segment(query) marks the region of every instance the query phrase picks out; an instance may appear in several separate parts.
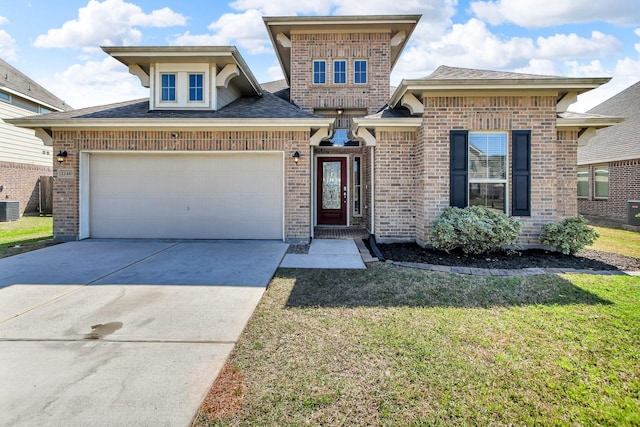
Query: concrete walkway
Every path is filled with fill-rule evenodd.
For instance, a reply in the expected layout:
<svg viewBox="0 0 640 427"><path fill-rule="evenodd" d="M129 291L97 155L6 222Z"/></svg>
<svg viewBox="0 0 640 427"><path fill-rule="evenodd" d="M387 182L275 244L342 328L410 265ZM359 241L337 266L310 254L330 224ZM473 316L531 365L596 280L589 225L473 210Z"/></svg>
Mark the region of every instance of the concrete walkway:
<svg viewBox="0 0 640 427"><path fill-rule="evenodd" d="M353 239L313 239L310 245L308 254L287 254L280 265L283 268L327 269L366 269L360 251Z"/></svg>

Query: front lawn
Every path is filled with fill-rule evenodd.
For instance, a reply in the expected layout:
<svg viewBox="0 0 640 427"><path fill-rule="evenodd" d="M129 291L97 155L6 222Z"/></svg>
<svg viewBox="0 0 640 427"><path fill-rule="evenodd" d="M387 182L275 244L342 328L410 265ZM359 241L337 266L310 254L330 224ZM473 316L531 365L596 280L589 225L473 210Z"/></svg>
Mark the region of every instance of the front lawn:
<svg viewBox="0 0 640 427"><path fill-rule="evenodd" d="M438 274L378 263L366 270L279 270L230 357L227 373L218 379L215 389L217 405L203 405L194 425L616 425L640 425L640 277L575 275L498 278ZM217 414L227 415L216 421Z"/></svg>
<svg viewBox="0 0 640 427"><path fill-rule="evenodd" d="M593 227L600 236L593 245L588 248L606 252L612 252L631 257L640 258L640 232L594 226Z"/></svg>
<svg viewBox="0 0 640 427"><path fill-rule="evenodd" d="M6 222L0 222L0 258L15 255L24 252L37 249L53 244L52 240L53 234L53 218L50 216L23 216L18 221Z"/></svg>

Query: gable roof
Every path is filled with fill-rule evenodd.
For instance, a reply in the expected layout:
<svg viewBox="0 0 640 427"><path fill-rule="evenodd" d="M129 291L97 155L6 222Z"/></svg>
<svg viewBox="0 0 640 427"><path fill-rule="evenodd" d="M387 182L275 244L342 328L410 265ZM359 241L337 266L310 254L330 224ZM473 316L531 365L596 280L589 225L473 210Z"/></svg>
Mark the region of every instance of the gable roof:
<svg viewBox="0 0 640 427"><path fill-rule="evenodd" d="M290 82L291 72L291 32L312 32L316 33L331 32L345 32L354 33L387 31L391 33L391 56L390 61L392 70L422 15L363 15L361 16L282 16L262 17L268 32L284 74L286 82Z"/></svg>
<svg viewBox="0 0 640 427"><path fill-rule="evenodd" d="M170 63L191 62L215 64L220 67L228 65L236 65L240 74L234 78L234 85L239 88L242 94L248 96L261 94L261 88L248 66L235 46L108 46L101 49L128 67L130 72L138 76L145 87L148 87L147 82L150 77L151 67L153 63Z"/></svg>
<svg viewBox="0 0 640 427"><path fill-rule="evenodd" d="M640 158L640 81L588 111L589 114L612 115L626 117L625 121L608 128L598 130L585 146L579 147L578 152L578 164L588 164Z"/></svg>
<svg viewBox="0 0 640 427"><path fill-rule="evenodd" d="M557 91L559 100L563 98L570 93L577 95L588 91L608 82L611 77L596 77L578 78L540 75L473 69L444 66L440 66L429 76L418 79L403 79L392 95L388 104L394 107L401 102L404 95L408 93L414 94L421 98L422 94L430 92L493 91L506 90L510 91L519 90L542 90Z"/></svg>
<svg viewBox="0 0 640 427"><path fill-rule="evenodd" d="M332 126L334 119L315 115L305 111L269 92L263 92L262 96L253 96L241 97L219 110L149 110L149 98L129 101L65 112L61 112L5 120L10 123L21 127L34 128L79 127L83 128L118 127L122 128L131 127L141 128L146 127L197 127L202 128L237 127L274 127L295 126L316 128Z"/></svg>
<svg viewBox="0 0 640 427"><path fill-rule="evenodd" d="M16 95L41 105L46 108L56 111L65 111L73 109L59 98L54 95L43 87L15 68L0 58L0 90L12 94Z"/></svg>

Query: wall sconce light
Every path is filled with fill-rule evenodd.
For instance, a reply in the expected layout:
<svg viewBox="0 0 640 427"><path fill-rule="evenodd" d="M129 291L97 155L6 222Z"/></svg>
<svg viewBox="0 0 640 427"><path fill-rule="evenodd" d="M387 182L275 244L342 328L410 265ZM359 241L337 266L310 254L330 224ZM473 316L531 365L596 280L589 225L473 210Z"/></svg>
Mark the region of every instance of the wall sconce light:
<svg viewBox="0 0 640 427"><path fill-rule="evenodd" d="M60 164L66 160L66 158L68 155L67 151L65 150L66 151L61 151L56 155L56 159L59 164Z"/></svg>
<svg viewBox="0 0 640 427"><path fill-rule="evenodd" d="M297 165L300 157L300 154L297 150L293 155L294 160Z"/></svg>
<svg viewBox="0 0 640 427"><path fill-rule="evenodd" d="M344 108L340 108L342 107L336 109L336 113L339 115L342 115L344 112Z"/></svg>

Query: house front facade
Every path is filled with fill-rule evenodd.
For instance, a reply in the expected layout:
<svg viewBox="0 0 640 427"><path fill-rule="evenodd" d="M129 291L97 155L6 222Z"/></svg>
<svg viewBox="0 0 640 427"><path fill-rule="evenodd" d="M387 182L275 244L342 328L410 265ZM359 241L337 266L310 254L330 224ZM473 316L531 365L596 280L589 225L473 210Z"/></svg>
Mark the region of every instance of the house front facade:
<svg viewBox="0 0 640 427"><path fill-rule="evenodd" d="M46 114L52 112L71 110L68 105L8 63L0 59L0 201L18 202L20 214L39 211L41 177L51 177L53 172L53 150L45 132L17 127L6 121L32 114Z"/></svg>
<svg viewBox="0 0 640 427"><path fill-rule="evenodd" d="M565 111L578 95L606 83L609 78L569 78L442 67L423 79L405 80L392 92L390 88L390 74L421 16L417 15L337 17L264 17L264 21L286 79L260 85L234 47L109 47L103 49L130 69L150 91L149 99L13 120L16 125L48 131L52 136L53 150L68 153L64 161L56 165L54 200L54 233L57 239L116 238L280 239L288 241L308 241L321 228L355 227L368 230L379 241L413 241L427 245L431 222L448 206L486 205L523 221L521 244L535 244L543 224L577 214L577 144L586 130L603 124Z"/></svg>

